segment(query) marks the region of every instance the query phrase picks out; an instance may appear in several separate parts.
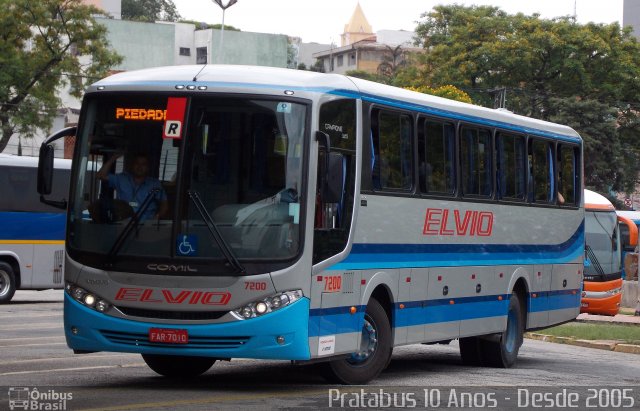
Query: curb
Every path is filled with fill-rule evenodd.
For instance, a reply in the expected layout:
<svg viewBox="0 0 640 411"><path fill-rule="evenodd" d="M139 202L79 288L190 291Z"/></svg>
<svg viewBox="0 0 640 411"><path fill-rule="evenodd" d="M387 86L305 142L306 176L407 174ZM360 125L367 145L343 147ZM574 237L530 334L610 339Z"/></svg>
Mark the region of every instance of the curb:
<svg viewBox="0 0 640 411"><path fill-rule="evenodd" d="M567 337L560 337L536 333L527 332L523 335L526 338L540 341L557 343L596 349L619 352L634 354L640 354L640 345L629 344L612 341L588 340L575 339Z"/></svg>

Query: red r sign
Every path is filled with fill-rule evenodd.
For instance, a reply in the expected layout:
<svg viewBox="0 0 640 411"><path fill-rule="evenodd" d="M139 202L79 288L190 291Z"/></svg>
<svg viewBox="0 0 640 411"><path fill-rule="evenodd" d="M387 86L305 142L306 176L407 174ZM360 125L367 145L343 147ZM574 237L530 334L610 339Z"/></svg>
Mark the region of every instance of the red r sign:
<svg viewBox="0 0 640 411"><path fill-rule="evenodd" d="M166 117L164 128L163 138L168 139L182 139L182 125L183 127L187 100L186 97L168 97Z"/></svg>

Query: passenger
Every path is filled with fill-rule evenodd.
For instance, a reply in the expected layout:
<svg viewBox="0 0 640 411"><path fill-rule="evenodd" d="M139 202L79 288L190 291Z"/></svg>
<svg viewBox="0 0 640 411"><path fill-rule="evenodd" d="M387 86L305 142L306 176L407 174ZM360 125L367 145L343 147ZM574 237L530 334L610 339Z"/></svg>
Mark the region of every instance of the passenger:
<svg viewBox="0 0 640 411"><path fill-rule="evenodd" d="M141 216L141 220L166 217L168 206L167 196L158 179L149 176L149 161L147 155L140 153L134 156L130 172L125 171L117 174L111 174L109 171L118 158L122 156L122 154L115 155L105 162L97 174L97 177L107 182L110 187L116 190L117 198L126 202L130 205L134 212L137 212L139 208L153 189L159 189L159 192L154 195L153 199Z"/></svg>

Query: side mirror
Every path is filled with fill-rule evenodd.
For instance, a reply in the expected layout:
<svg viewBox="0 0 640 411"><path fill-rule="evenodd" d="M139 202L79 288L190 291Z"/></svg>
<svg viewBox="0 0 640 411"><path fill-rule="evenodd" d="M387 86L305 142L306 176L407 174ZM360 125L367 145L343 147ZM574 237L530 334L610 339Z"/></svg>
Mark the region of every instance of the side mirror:
<svg viewBox="0 0 640 411"><path fill-rule="evenodd" d="M40 146L37 179L37 190L40 195L47 195L51 194L52 188L54 164L54 152L55 150L53 146L48 144Z"/></svg>
<svg viewBox="0 0 640 411"><path fill-rule="evenodd" d="M68 127L48 137L42 144L40 148L37 181L37 189L42 203L50 205L57 208L65 209L67 205L67 200L56 201L47 199L43 196L48 195L52 192L54 165L54 150L53 142L61 138L75 135L77 130L76 127Z"/></svg>

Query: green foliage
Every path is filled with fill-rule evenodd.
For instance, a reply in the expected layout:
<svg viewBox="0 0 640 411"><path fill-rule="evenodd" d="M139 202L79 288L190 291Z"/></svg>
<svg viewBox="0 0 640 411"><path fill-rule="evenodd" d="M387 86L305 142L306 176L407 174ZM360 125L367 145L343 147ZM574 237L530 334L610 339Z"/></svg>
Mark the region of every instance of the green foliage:
<svg viewBox="0 0 640 411"><path fill-rule="evenodd" d="M362 79L377 82L383 82L378 75L362 70L351 70L344 73L348 76Z"/></svg>
<svg viewBox="0 0 640 411"><path fill-rule="evenodd" d="M172 0L122 0L121 5L121 19L147 22L162 21L168 21L175 22L179 20L180 16Z"/></svg>
<svg viewBox="0 0 640 411"><path fill-rule="evenodd" d="M640 105L640 46L629 29L621 29L618 24L577 24L570 18L542 19L537 15L527 16L522 14L510 15L495 7L451 5L435 7L432 12L424 13L416 31L426 52L416 56L411 74L401 73L397 78L411 86L428 85L434 87L451 84L468 92L476 103L487 106L493 106L493 89L505 89L507 108L516 113L536 118L561 122L572 126L585 138L585 173L586 185L605 192L611 189L627 190L634 186L638 172L637 153L640 146L640 128L637 121ZM624 127L620 127L622 116L626 117Z"/></svg>
<svg viewBox="0 0 640 411"><path fill-rule="evenodd" d="M318 59L309 69L311 71L324 73L325 72L324 65L322 60Z"/></svg>
<svg viewBox="0 0 640 411"><path fill-rule="evenodd" d="M427 86L411 87L405 87L406 89L423 93L445 98L462 102L469 103L473 103L471 97L465 92L452 85L440 86L442 87L432 88Z"/></svg>
<svg viewBox="0 0 640 411"><path fill-rule="evenodd" d="M0 16L0 25L3 29L0 38L0 151L4 150L11 136L17 132L26 137L33 136L36 130L49 128L60 104L57 92L60 87L70 85L72 96L80 97L86 85L104 76L110 68L121 62L121 57L109 49L104 26L97 24L91 15L100 14L96 8L82 4L80 0L0 0L3 12ZM91 62L80 61L80 56L91 56Z"/></svg>
<svg viewBox="0 0 640 411"><path fill-rule="evenodd" d="M193 20L184 20L182 19L178 22L183 23L192 24L196 26L196 30L208 29L212 29L219 30L222 28L222 24L219 23L215 24L210 24L205 22L201 22ZM224 24L224 31L241 31L240 29L230 25Z"/></svg>

